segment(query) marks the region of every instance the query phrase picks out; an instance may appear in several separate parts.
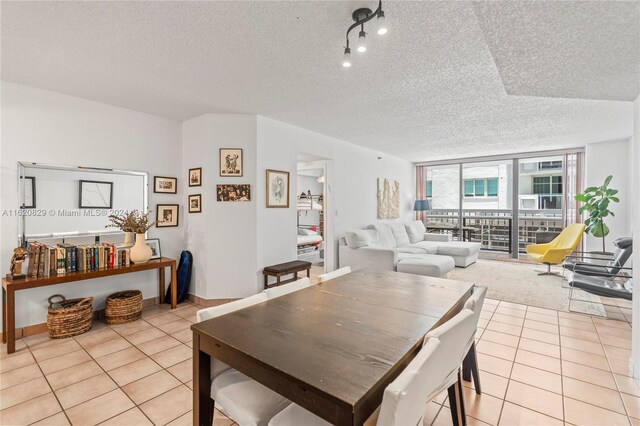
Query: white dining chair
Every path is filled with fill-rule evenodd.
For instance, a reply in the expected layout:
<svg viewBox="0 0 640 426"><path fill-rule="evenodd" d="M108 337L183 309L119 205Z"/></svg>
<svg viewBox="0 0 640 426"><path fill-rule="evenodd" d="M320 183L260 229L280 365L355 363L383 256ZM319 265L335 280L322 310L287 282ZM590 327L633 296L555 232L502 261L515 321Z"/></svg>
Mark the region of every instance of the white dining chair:
<svg viewBox="0 0 640 426"><path fill-rule="evenodd" d="M266 295L269 300L303 289L311 286L310 278L304 277L294 282L270 288L266 289L262 292Z"/></svg>
<svg viewBox="0 0 640 426"><path fill-rule="evenodd" d="M273 391L220 361L212 357L211 362L211 398L215 407L241 426L266 426L271 418L290 404L290 401ZM196 314L198 322L207 320L267 301L267 294L260 293L249 297L221 305L200 310Z"/></svg>
<svg viewBox="0 0 640 426"><path fill-rule="evenodd" d="M460 366L469 337L473 335L475 325L472 311L465 309L441 326L429 333L421 350L396 379L385 388L381 405L363 425L394 426L416 425L421 424L425 409L425 404L448 388L453 425L462 426L466 424L460 372ZM330 423L293 403L269 421L269 426L329 426Z"/></svg>
<svg viewBox="0 0 640 426"><path fill-rule="evenodd" d="M475 332L467 344L465 351L466 355L463 361L462 372L462 376L464 380L470 382L472 377L476 393L481 395L481 388L475 342ZM464 308L473 311L474 319L477 328L478 323L487 291L487 287L483 286L475 286L472 295L466 302Z"/></svg>
<svg viewBox="0 0 640 426"><path fill-rule="evenodd" d="M351 269L349 265L345 267L341 268L328 273L322 274L318 276L318 282L320 283L342 276L351 273Z"/></svg>

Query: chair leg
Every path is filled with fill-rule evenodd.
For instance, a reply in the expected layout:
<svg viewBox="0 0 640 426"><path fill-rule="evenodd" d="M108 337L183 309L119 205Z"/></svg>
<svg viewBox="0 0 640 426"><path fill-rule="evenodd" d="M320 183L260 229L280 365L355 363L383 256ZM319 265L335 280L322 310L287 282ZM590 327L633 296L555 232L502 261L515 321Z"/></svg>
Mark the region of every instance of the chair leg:
<svg viewBox="0 0 640 426"><path fill-rule="evenodd" d="M551 264L547 263L546 262L547 268L547 270L545 271L540 272L536 271L538 276L547 275L561 276L561 274L556 272L552 272L551 269Z"/></svg>
<svg viewBox="0 0 640 426"><path fill-rule="evenodd" d="M211 405L210 418L207 420L211 420L206 424L210 424L213 426L214 422L215 410L215 401L212 397L211 399Z"/></svg>
<svg viewBox="0 0 640 426"><path fill-rule="evenodd" d="M448 388L449 403L452 419L453 426L466 426L466 416L464 404L461 371L458 369L458 377L456 382Z"/></svg>
<svg viewBox="0 0 640 426"><path fill-rule="evenodd" d="M481 393L481 385L479 376L479 372L475 342L473 342L468 354L469 360L468 362L470 367L470 370L473 376L473 380L475 388L476 393L480 395Z"/></svg>
<svg viewBox="0 0 640 426"><path fill-rule="evenodd" d="M470 356L471 348L463 360L462 367L462 376L464 381L471 382L472 380L471 367L472 369L470 361L471 355Z"/></svg>

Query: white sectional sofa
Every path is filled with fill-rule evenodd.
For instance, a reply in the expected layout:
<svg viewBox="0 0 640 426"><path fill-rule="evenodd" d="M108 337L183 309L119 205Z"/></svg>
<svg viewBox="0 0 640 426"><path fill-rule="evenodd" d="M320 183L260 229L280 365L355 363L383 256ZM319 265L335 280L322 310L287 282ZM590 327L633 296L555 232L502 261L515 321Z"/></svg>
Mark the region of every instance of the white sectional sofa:
<svg viewBox="0 0 640 426"><path fill-rule="evenodd" d="M480 248L480 243L464 242L453 242L450 235L427 233L424 224L420 221L413 221L409 223L386 223L371 225L366 229L347 232L340 240L339 247L339 261L340 267L349 266L354 270L366 268L372 268L432 276L442 276L456 267L467 267L476 261Z"/></svg>

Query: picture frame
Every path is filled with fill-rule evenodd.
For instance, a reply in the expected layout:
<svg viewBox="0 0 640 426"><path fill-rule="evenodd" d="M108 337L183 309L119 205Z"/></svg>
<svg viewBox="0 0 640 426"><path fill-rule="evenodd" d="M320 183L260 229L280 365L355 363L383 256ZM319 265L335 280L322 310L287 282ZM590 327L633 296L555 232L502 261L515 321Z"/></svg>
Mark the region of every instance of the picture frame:
<svg viewBox="0 0 640 426"><path fill-rule="evenodd" d="M230 184L228 185L217 185L216 192L216 197L217 201L222 202L246 202L251 201L251 184Z"/></svg>
<svg viewBox="0 0 640 426"><path fill-rule="evenodd" d="M202 168L191 168L193 169L189 169L189 187L197 187L202 185Z"/></svg>
<svg viewBox="0 0 640 426"><path fill-rule="evenodd" d="M177 178L173 177L154 176L154 193L160 193L177 194Z"/></svg>
<svg viewBox="0 0 640 426"><path fill-rule="evenodd" d="M179 204L158 204L156 210L156 218L158 221L156 225L157 228L173 227L177 227L179 224Z"/></svg>
<svg viewBox="0 0 640 426"><path fill-rule="evenodd" d="M188 212L191 213L201 213L202 211L202 198L201 194L191 194L188 198Z"/></svg>
<svg viewBox="0 0 640 426"><path fill-rule="evenodd" d="M103 181L81 180L79 182L79 208L83 209L112 209L113 197L113 182Z"/></svg>
<svg viewBox="0 0 640 426"><path fill-rule="evenodd" d="M290 172L277 170L267 169L266 172L266 208L289 208L290 204L289 200L290 198Z"/></svg>
<svg viewBox="0 0 640 426"><path fill-rule="evenodd" d="M153 238L151 239L147 239L144 241L148 244L152 251L152 255L150 259L159 259L162 257L161 253L160 240L157 238Z"/></svg>
<svg viewBox="0 0 640 426"><path fill-rule="evenodd" d="M219 148L219 157L220 177L243 177L243 149L239 148Z"/></svg>
<svg viewBox="0 0 640 426"><path fill-rule="evenodd" d="M36 208L36 178L33 176L24 176L24 202L21 206L21 208L25 209Z"/></svg>

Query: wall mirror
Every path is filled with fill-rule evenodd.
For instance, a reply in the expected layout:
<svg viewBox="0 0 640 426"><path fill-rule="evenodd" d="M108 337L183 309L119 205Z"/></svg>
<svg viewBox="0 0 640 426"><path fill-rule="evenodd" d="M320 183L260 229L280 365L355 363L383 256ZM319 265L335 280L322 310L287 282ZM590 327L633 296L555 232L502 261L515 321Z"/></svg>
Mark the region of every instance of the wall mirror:
<svg viewBox="0 0 640 426"><path fill-rule="evenodd" d="M18 206L20 214L18 238L21 245L30 240L37 240L51 244L72 239L73 243L82 244L98 241L117 243L124 241L124 234L116 228L105 228L109 224L108 215L119 214L136 209L142 212L148 211L148 174L145 172L86 167L50 165L26 162L18 162Z"/></svg>

